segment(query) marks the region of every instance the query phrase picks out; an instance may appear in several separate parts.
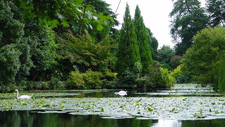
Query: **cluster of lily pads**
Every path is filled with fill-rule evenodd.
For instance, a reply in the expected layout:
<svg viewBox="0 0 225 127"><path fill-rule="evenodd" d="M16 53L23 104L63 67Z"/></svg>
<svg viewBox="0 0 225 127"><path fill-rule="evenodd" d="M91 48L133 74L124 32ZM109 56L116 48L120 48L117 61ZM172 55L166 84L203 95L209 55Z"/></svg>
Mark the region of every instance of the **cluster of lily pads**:
<svg viewBox="0 0 225 127"><path fill-rule="evenodd" d="M0 110L4 111L11 110L26 110L37 111L41 113L68 113L72 115L99 115L105 118L120 118L132 118L136 117L146 119L174 119L178 120L203 119L210 119L225 118L225 97L152 97L136 97L130 98L122 97L120 98L43 98L28 100L18 100L14 99L4 100L0 100Z"/></svg>
<svg viewBox="0 0 225 127"><path fill-rule="evenodd" d="M46 97L38 98L33 97L33 98L29 100L25 99L24 100L14 99L0 99L0 110L4 111L15 110L30 110L31 112L44 113L67 113L73 115L99 115L105 119L123 119L127 118L148 119L158 119L185 120L208 119L225 119L225 97L221 96L213 97L189 96L171 97L155 97L148 96L144 97L112 97L98 98L94 97L82 98L44 98ZM182 90L183 87L178 89ZM176 88L172 89L176 91Z"/></svg>

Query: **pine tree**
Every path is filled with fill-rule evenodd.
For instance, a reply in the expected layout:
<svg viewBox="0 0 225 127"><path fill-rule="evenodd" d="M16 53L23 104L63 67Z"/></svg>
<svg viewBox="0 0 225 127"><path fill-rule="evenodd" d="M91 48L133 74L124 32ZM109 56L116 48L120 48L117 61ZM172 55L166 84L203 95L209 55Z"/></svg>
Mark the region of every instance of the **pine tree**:
<svg viewBox="0 0 225 127"><path fill-rule="evenodd" d="M134 25L132 20L130 14L129 6L127 4L124 18L124 22L122 25L119 42L117 54L116 70L117 70L119 78L121 76L123 72L125 72L128 68L128 70L132 70L134 68L135 64L135 63L140 62L140 57L138 45L137 40L137 34L136 36Z"/></svg>
<svg viewBox="0 0 225 127"><path fill-rule="evenodd" d="M151 70L151 66L153 62L152 61L152 56L150 48L149 41L148 32L145 25L143 21L143 16L142 18L140 10L138 6L136 6L134 21L135 30L137 35L137 41L139 46L139 50L141 59L142 69L143 67L142 72L145 73L149 73Z"/></svg>

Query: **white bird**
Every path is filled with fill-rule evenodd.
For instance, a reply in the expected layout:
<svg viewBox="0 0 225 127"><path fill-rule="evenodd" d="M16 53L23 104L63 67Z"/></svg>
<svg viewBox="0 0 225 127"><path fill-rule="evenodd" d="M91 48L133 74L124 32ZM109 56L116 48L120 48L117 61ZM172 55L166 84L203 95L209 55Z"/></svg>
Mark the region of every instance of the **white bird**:
<svg viewBox="0 0 225 127"><path fill-rule="evenodd" d="M115 92L116 95L124 96L127 95L127 91L118 91L120 92Z"/></svg>
<svg viewBox="0 0 225 127"><path fill-rule="evenodd" d="M19 99L31 99L32 97L33 96L25 95L19 96L19 92L16 88L15 90L17 93L16 98Z"/></svg>

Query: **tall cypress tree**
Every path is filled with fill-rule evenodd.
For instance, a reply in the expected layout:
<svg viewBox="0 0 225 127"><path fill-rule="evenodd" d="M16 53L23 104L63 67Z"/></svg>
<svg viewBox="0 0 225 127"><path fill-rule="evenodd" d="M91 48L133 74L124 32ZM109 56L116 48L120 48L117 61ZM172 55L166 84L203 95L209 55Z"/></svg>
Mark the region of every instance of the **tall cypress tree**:
<svg viewBox="0 0 225 127"><path fill-rule="evenodd" d="M147 73L149 73L151 71L151 67L152 63L153 63L152 58L149 42L149 39L148 32L145 25L143 21L143 16L142 18L140 10L138 6L136 6L134 21L135 30L137 35L137 39L139 47L140 57L141 57L142 69L143 67L142 72Z"/></svg>
<svg viewBox="0 0 225 127"><path fill-rule="evenodd" d="M123 72L124 72L128 69L132 70L134 67L136 62L140 62L140 58L139 49L137 41L137 35L136 35L134 26L130 13L129 7L130 6L126 5L126 9L124 18L124 22L122 25L119 42L117 54L116 70L117 70L119 78L121 76Z"/></svg>

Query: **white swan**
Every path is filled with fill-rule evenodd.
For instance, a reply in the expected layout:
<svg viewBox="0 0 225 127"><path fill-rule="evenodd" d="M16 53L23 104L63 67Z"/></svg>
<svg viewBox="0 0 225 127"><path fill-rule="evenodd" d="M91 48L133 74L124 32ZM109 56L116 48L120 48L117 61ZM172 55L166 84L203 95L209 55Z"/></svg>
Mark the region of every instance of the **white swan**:
<svg viewBox="0 0 225 127"><path fill-rule="evenodd" d="M118 91L120 92L115 92L116 95L124 96L127 95L127 91Z"/></svg>
<svg viewBox="0 0 225 127"><path fill-rule="evenodd" d="M19 96L19 92L16 88L15 90L17 93L16 98L19 99L31 99L32 97L33 96L25 95Z"/></svg>

